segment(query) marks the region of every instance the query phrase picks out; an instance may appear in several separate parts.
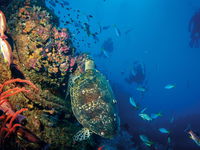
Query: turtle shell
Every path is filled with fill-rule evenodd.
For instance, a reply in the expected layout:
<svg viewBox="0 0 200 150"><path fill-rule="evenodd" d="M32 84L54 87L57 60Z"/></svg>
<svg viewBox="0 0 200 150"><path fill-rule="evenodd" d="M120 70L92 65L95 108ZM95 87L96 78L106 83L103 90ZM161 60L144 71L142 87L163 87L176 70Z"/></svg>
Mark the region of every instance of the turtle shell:
<svg viewBox="0 0 200 150"><path fill-rule="evenodd" d="M116 101L114 97L113 92L108 81L106 79L99 71L91 69L82 74L74 80L72 84L71 83L70 91L72 110L76 118L83 127L87 128L91 131L97 134L106 138L111 138L116 134L118 130L119 122L117 115L116 108Z"/></svg>

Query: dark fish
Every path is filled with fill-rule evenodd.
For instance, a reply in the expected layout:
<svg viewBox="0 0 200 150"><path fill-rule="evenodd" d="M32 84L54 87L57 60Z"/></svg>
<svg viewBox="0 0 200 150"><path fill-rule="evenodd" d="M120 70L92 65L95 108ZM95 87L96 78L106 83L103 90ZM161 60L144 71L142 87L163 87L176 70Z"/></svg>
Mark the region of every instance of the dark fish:
<svg viewBox="0 0 200 150"><path fill-rule="evenodd" d="M70 8L65 8L68 10L70 10Z"/></svg>
<svg viewBox="0 0 200 150"><path fill-rule="evenodd" d="M97 35L98 34L92 34L92 36L95 41L99 41L99 39Z"/></svg>
<svg viewBox="0 0 200 150"><path fill-rule="evenodd" d="M50 4L54 7L56 7L56 3L52 1L49 1Z"/></svg>
<svg viewBox="0 0 200 150"><path fill-rule="evenodd" d="M92 17L93 19L93 16L92 15L88 15L87 18L89 22Z"/></svg>
<svg viewBox="0 0 200 150"><path fill-rule="evenodd" d="M63 1L63 4L66 6L70 5L69 2L65 1Z"/></svg>
<svg viewBox="0 0 200 150"><path fill-rule="evenodd" d="M107 26L103 26L102 29L105 30L109 29L111 26L109 25Z"/></svg>
<svg viewBox="0 0 200 150"><path fill-rule="evenodd" d="M89 18L93 18L93 16L92 15L88 15Z"/></svg>
<svg viewBox="0 0 200 150"><path fill-rule="evenodd" d="M91 34L90 29L90 27L88 23L84 23L85 30L88 36L92 35Z"/></svg>

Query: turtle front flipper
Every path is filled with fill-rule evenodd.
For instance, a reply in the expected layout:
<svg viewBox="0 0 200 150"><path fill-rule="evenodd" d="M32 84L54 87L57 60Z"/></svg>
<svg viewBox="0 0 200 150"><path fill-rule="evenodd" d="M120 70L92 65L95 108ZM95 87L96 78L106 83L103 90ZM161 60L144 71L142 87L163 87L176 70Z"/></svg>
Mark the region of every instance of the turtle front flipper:
<svg viewBox="0 0 200 150"><path fill-rule="evenodd" d="M87 140L90 136L92 133L88 128L83 128L83 129L79 131L74 135L73 140L75 143L76 141L79 142L85 140Z"/></svg>

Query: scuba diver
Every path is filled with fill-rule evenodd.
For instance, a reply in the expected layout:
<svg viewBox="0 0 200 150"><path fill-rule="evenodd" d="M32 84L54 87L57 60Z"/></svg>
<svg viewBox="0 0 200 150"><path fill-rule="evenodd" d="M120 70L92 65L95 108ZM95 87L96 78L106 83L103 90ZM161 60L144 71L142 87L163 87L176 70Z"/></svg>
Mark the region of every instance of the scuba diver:
<svg viewBox="0 0 200 150"><path fill-rule="evenodd" d="M200 8L192 17L190 20L189 25L189 31L191 34L190 33L191 40L189 44L191 45L189 46L193 48L193 47L197 48L199 47L200 31Z"/></svg>
<svg viewBox="0 0 200 150"><path fill-rule="evenodd" d="M130 84L135 82L135 83L139 85L143 85L146 77L145 72L145 68L144 64L141 63L137 61L135 61L133 65L133 68L130 73L128 78L124 79L129 83L130 83Z"/></svg>

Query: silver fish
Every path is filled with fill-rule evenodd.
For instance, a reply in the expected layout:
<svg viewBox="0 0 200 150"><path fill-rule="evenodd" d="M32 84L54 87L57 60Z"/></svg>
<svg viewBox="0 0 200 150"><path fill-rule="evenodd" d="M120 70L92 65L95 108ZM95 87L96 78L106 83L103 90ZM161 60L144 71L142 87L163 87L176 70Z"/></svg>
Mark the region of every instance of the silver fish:
<svg viewBox="0 0 200 150"><path fill-rule="evenodd" d="M167 129L163 128L159 128L159 131L162 133L169 134L170 133Z"/></svg>
<svg viewBox="0 0 200 150"><path fill-rule="evenodd" d="M168 84L163 88L168 89L176 88L175 87L175 85L173 84Z"/></svg>

